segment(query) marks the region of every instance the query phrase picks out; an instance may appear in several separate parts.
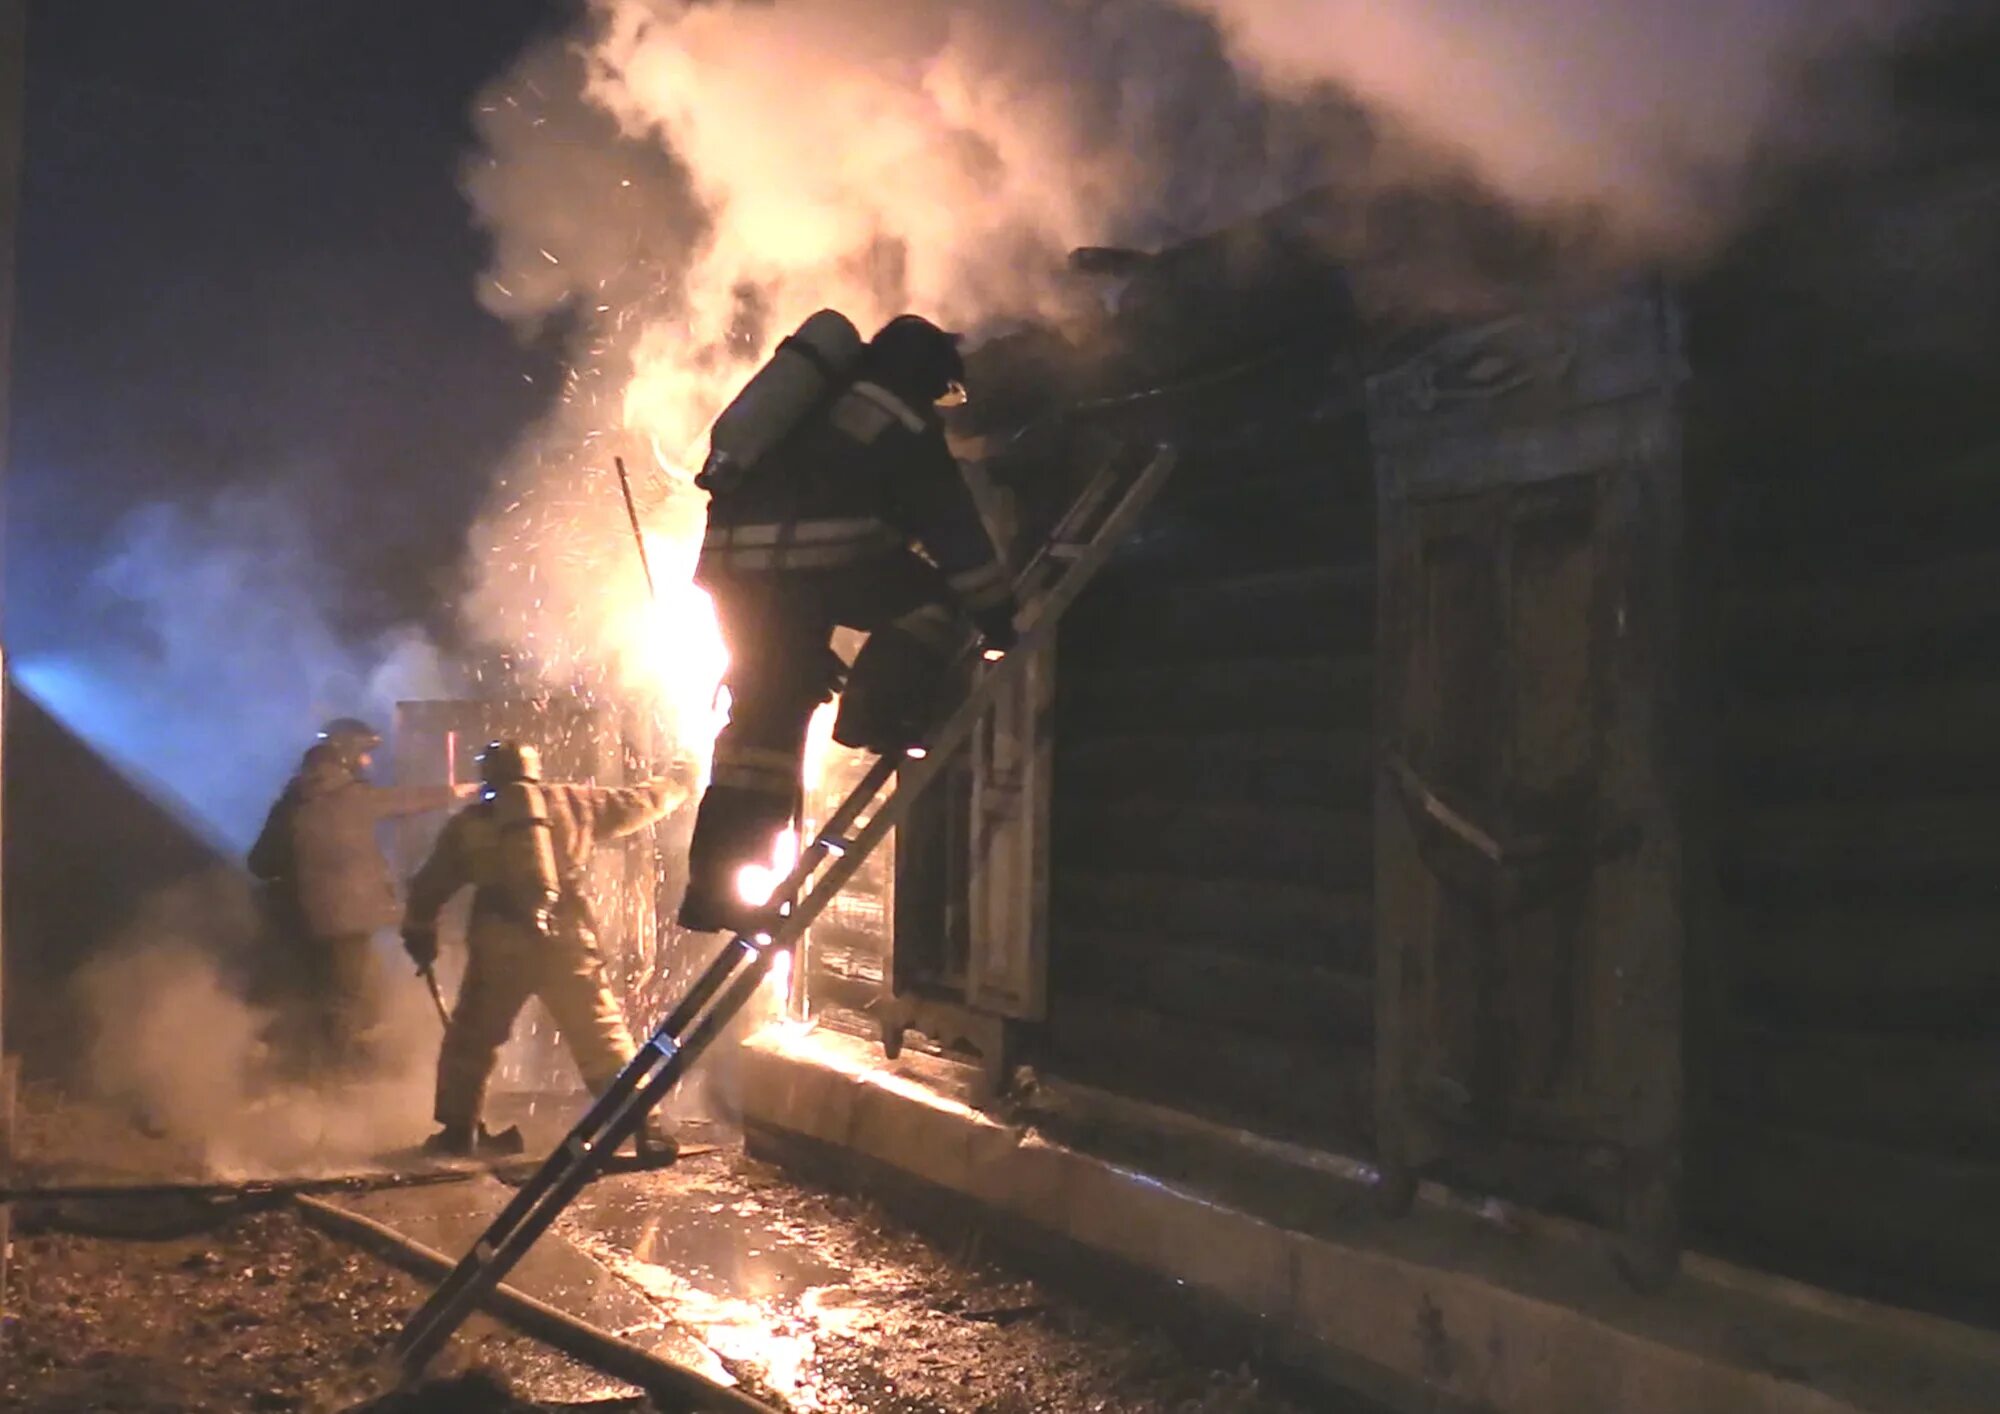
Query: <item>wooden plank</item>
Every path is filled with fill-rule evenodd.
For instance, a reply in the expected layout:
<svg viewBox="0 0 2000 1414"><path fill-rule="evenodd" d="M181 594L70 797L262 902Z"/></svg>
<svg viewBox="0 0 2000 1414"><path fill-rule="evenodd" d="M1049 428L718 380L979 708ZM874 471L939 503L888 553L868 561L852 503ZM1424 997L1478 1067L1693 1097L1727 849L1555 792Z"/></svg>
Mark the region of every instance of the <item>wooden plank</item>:
<svg viewBox="0 0 2000 1414"><path fill-rule="evenodd" d="M814 925L809 950L810 964L816 972L823 971L847 977L878 981L886 975L888 958L880 947L841 946L821 939L819 925Z"/></svg>
<svg viewBox="0 0 2000 1414"><path fill-rule="evenodd" d="M2000 677L1982 676L1956 681L1888 684L1840 693L1736 704L1723 718L1725 772L1738 789L1780 799L1821 796L1953 794L2000 785Z"/></svg>
<svg viewBox="0 0 2000 1414"><path fill-rule="evenodd" d="M1319 730L1157 732L1143 731L1057 742L1056 774L1062 796L1117 797L1149 792L1179 800L1367 806L1372 797L1374 745L1370 732L1350 728Z"/></svg>
<svg viewBox="0 0 2000 1414"><path fill-rule="evenodd" d="M1065 656L1058 712L1063 735L1175 727L1284 728L1364 726L1369 719L1373 667L1368 657L1265 659L1202 662L1176 667L1100 670L1084 656Z"/></svg>
<svg viewBox="0 0 2000 1414"><path fill-rule="evenodd" d="M1272 956L1255 957L1149 933L1111 930L1069 930L1063 936L1066 960L1060 979L1066 996L1076 999L1091 997L1140 1007L1174 1019L1245 1029L1325 1048L1354 1047L1372 1044L1373 983L1369 977Z"/></svg>
<svg viewBox="0 0 2000 1414"><path fill-rule="evenodd" d="M1205 520L1227 518L1239 508L1252 513L1305 505L1350 507L1364 519L1372 512L1375 490L1373 467L1366 446L1365 432L1358 418L1322 424L1302 424L1294 417L1281 424L1248 425L1238 410L1231 420L1248 445L1241 449L1250 455L1235 457L1218 455L1212 446L1192 446L1180 471L1155 505L1164 516L1187 516Z"/></svg>
<svg viewBox="0 0 2000 1414"><path fill-rule="evenodd" d="M877 1001L887 995L887 986L882 981L832 972L815 970L807 980L807 1002L814 1013L829 1007L866 1015Z"/></svg>
<svg viewBox="0 0 2000 1414"><path fill-rule="evenodd" d="M1725 924L1738 1006L1753 1020L1984 1033L2000 1013L2000 909L1920 910L1900 900L1889 905L1828 907L1821 899L1806 909L1787 911L1732 911Z"/></svg>
<svg viewBox="0 0 2000 1414"><path fill-rule="evenodd" d="M1054 875L1052 903L1052 960L1059 971L1063 964L1063 934L1071 928L1132 930L1173 938L1193 938L1251 953L1293 956L1345 972L1365 973L1372 963L1373 906L1366 890L1343 891L1283 884L1190 879L1177 874L1132 872L1095 874L1064 868Z"/></svg>
<svg viewBox="0 0 2000 1414"><path fill-rule="evenodd" d="M1705 1246L1720 1241L1726 1251L1840 1291L1974 1319L2000 1319L1994 1274L2000 1271L2000 1163L1940 1158L1774 1128L1766 1123L1735 1123L1706 1129L1691 1148L1690 1219Z"/></svg>
<svg viewBox="0 0 2000 1414"><path fill-rule="evenodd" d="M1824 881L1837 889L1865 885L1918 889L1967 882L1990 883L2000 879L2000 815L1989 801L1974 797L1881 802L1841 800L1736 810L1724 823L1720 843L1725 871L1747 883Z"/></svg>
<svg viewBox="0 0 2000 1414"><path fill-rule="evenodd" d="M1725 653L1739 681L1769 682L1797 672L1822 677L1834 672L1886 671L1991 648L2000 632L2000 553L1986 552L1876 573L1846 573L1820 582L1724 594L1722 612Z"/></svg>
<svg viewBox="0 0 2000 1414"><path fill-rule="evenodd" d="M1819 566L1830 575L1858 566L1890 566L1991 548L1993 526L2000 523L2000 444L1992 444L1956 461L1898 464L1893 498L1884 494L1880 464L1870 459L1860 475L1827 478L1817 466L1806 469L1806 477L1759 483L1739 478L1731 483L1726 518L1730 568L1741 576L1763 578L1774 571L1795 576L1803 565Z"/></svg>
<svg viewBox="0 0 2000 1414"><path fill-rule="evenodd" d="M1172 583L1187 575L1203 578L1249 572L1365 561L1372 555L1374 530L1372 495L1343 494L1322 481L1311 487L1313 499L1263 502L1230 499L1149 520L1122 549L1105 573L1120 583Z"/></svg>
<svg viewBox="0 0 2000 1414"><path fill-rule="evenodd" d="M1989 1035L1955 1040L1933 1036L1804 1031L1757 1027L1714 1039L1723 1059L1716 1069L1717 1097L1725 1114L1799 1131L1823 1134L1913 1152L2000 1161L2000 1051Z"/></svg>
<svg viewBox="0 0 2000 1414"><path fill-rule="evenodd" d="M1078 605L1064 631L1069 651L1088 653L1097 663L1165 658L1333 655L1371 650L1374 624L1373 565L1364 562L1357 565L1308 567L1277 570L1261 566L1254 571L1197 581L1104 583L1088 601Z"/></svg>
<svg viewBox="0 0 2000 1414"><path fill-rule="evenodd" d="M880 958L887 952L888 942L876 928L846 921L829 909L814 922L810 930L811 946L814 950L834 954Z"/></svg>
<svg viewBox="0 0 2000 1414"><path fill-rule="evenodd" d="M1109 1004L1095 997L1078 1002L1052 998L1050 1019L1030 1044L1033 1062L1061 1077L1140 1099L1164 1104L1238 1127L1349 1151L1367 1145L1372 1126L1372 1055L1365 1047L1333 1053L1276 1042L1254 1031L1177 1026L1144 1009Z"/></svg>
<svg viewBox="0 0 2000 1414"><path fill-rule="evenodd" d="M1065 869L1103 870L1166 869L1193 879L1220 878L1243 881L1278 881L1345 889L1365 888L1372 874L1372 812L1365 808L1189 803L1162 796L1138 796L1109 801L1066 793L1057 799L1052 844Z"/></svg>

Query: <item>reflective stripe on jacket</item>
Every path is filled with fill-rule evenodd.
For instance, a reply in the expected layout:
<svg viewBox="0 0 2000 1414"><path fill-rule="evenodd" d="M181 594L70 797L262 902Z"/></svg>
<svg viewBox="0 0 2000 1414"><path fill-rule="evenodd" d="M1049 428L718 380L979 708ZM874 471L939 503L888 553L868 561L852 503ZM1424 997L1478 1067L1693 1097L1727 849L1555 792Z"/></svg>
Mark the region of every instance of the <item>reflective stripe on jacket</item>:
<svg viewBox="0 0 2000 1414"><path fill-rule="evenodd" d="M580 877L597 843L636 831L664 817L688 796L687 788L675 781L659 780L632 787L614 788L559 783L534 786L545 810L559 877L566 882ZM502 824L491 802L480 802L461 811L446 824L427 859L410 882L405 926L432 927L445 904L461 889L471 885L481 894L509 895L521 882L508 878L500 831ZM513 914L512 899L483 900L488 911Z"/></svg>
<svg viewBox="0 0 2000 1414"><path fill-rule="evenodd" d="M1011 583L933 410L914 408L884 387L864 380L851 385L760 462L741 483L712 495L697 579L845 568L916 541L938 566L965 610L975 613L1010 604Z"/></svg>

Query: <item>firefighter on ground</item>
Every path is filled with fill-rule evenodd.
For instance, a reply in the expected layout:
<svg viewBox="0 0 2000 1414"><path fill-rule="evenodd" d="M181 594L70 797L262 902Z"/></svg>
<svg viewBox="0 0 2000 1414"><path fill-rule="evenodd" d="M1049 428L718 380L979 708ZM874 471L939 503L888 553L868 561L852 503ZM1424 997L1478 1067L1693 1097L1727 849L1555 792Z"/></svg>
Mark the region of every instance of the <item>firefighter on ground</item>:
<svg viewBox="0 0 2000 1414"><path fill-rule="evenodd" d="M694 931L750 928L756 909L736 892L742 866L765 861L796 808L806 730L815 707L842 691L834 736L841 744L886 754L908 749L933 722L950 656L968 616L994 651L1013 646L1015 605L1010 581L946 440L937 407L962 401L964 370L956 336L913 314L890 321L841 369L817 365L832 378L809 411L751 466L703 473L711 498L696 580L712 597L729 655L730 718L718 739L690 845L688 883L678 921ZM829 646L836 625L870 633L841 686L842 663ZM852 328L829 311L815 318Z"/></svg>
<svg viewBox="0 0 2000 1414"><path fill-rule="evenodd" d="M589 1090L599 1094L635 1055L636 1048L606 980L581 882L595 845L658 822L688 797L690 786L679 776L623 789L543 782L535 747L496 740L480 755L480 797L449 821L411 883L403 933L404 947L420 970L430 969L437 957L436 917L450 898L467 886L475 889L467 932L468 964L442 1040L434 1112L441 1129L425 1146L430 1153L470 1155L486 1136L481 1124L485 1093L498 1053L526 1001L538 996L553 1018ZM637 1141L642 1154L671 1158L676 1141L651 1114Z"/></svg>
<svg viewBox="0 0 2000 1414"><path fill-rule="evenodd" d="M280 947L278 989L286 1052L308 1077L351 1070L360 1065L359 1042L371 1022L376 978L372 935L396 924L400 911L391 870L377 838L377 825L388 819L447 809L461 793L448 786L377 787L366 778L381 736L363 721L343 717L327 724L274 805L248 856L249 871L265 885L266 912Z"/></svg>

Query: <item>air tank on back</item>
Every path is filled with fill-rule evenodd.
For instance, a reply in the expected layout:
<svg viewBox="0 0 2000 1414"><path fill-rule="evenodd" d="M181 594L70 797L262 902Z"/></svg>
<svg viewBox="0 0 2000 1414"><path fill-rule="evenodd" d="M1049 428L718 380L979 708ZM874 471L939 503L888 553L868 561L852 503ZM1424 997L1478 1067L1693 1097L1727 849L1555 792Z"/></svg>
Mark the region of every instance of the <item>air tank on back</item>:
<svg viewBox="0 0 2000 1414"><path fill-rule="evenodd" d="M777 445L827 394L846 380L858 362L865 343L851 321L834 309L816 311L779 344L771 357L715 420L710 432L710 452L695 485L712 492L725 490Z"/></svg>

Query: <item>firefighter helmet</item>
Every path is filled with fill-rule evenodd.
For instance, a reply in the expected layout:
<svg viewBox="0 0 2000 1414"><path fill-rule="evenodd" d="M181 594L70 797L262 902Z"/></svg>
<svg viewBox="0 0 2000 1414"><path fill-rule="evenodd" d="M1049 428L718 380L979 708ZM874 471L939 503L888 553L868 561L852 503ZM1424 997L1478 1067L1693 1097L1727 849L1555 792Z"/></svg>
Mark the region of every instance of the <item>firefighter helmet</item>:
<svg viewBox="0 0 2000 1414"><path fill-rule="evenodd" d="M319 742L332 748L343 764L351 770L358 770L364 763L365 758L381 745L381 734L362 720L350 717L341 717L328 722L318 733Z"/></svg>
<svg viewBox="0 0 2000 1414"><path fill-rule="evenodd" d="M866 356L866 373L894 391L930 402L958 405L965 401L965 366L959 347L962 335L944 330L921 316L903 313L890 321L870 339Z"/></svg>
<svg viewBox="0 0 2000 1414"><path fill-rule="evenodd" d="M483 785L493 787L526 781L540 781L540 755L534 745L508 740L495 740L487 744L477 758Z"/></svg>

